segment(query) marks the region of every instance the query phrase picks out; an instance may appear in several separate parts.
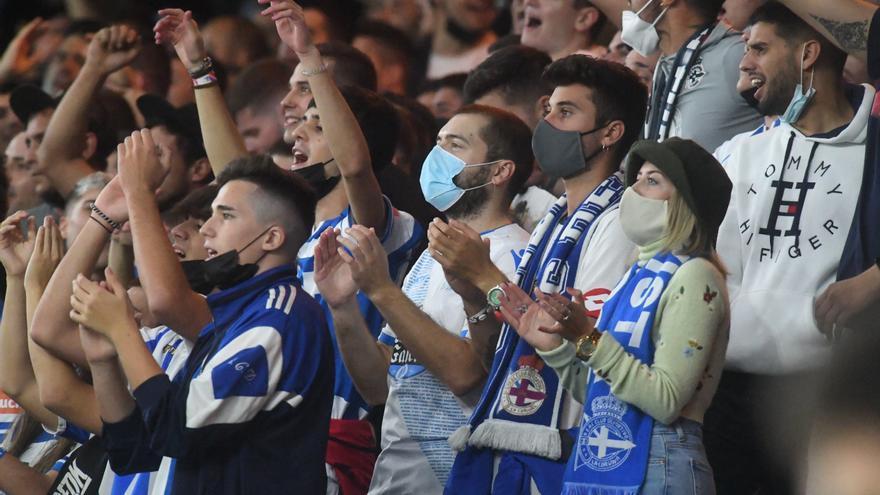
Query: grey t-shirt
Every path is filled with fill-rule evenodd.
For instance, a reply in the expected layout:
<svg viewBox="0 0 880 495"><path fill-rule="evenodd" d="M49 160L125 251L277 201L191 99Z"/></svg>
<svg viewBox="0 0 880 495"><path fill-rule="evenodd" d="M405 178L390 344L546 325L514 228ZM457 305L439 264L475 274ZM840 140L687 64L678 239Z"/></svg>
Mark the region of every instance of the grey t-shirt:
<svg viewBox="0 0 880 495"><path fill-rule="evenodd" d="M744 53L744 44L739 33L729 29L719 23L710 34L687 74L678 95L668 137L678 137L692 139L710 152L735 135L755 129L761 124L761 115L749 106L736 90L736 85L739 75L739 65ZM652 106L666 104L659 100L664 97L656 89L661 81L666 81L674 66L676 54L660 57L654 76L654 91L651 102Z"/></svg>

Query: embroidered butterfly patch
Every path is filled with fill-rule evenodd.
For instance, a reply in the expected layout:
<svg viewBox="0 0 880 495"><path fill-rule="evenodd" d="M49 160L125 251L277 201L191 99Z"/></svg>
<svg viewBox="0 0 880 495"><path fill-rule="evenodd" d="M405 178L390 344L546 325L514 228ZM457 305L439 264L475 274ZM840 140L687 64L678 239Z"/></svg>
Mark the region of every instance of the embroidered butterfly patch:
<svg viewBox="0 0 880 495"><path fill-rule="evenodd" d="M704 294L703 298L704 300L707 304L711 304L713 300L717 297L718 293L717 291L712 291L710 287L707 284Z"/></svg>

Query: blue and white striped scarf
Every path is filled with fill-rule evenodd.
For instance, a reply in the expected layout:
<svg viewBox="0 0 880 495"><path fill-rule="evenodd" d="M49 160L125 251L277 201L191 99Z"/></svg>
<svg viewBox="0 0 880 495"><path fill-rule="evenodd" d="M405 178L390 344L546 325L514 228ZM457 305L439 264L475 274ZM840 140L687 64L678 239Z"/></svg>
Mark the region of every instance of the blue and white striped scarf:
<svg viewBox="0 0 880 495"><path fill-rule="evenodd" d="M568 463L563 482L563 495L637 495L645 479L654 419L639 409L616 398L607 383L591 370L577 442ZM603 306L597 329L607 333L622 345L626 352L650 367L654 358L654 347L651 333L661 297L674 273L688 259L666 252L657 254L643 266L635 264L623 279Z"/></svg>
<svg viewBox="0 0 880 495"><path fill-rule="evenodd" d="M514 329L505 323L502 328L491 371L479 403L475 409L468 424L449 438L454 449L460 450L446 487L446 493L491 493L493 451L525 453L555 461L561 457L561 441L558 423L562 408L563 389L554 370L542 362L533 347L519 337ZM546 293L564 293L565 289L573 286L587 235L596 220L609 208L619 203L624 189L622 173L618 172L607 178L591 193L571 216L566 219L567 199L564 194L537 226L517 270L515 283L529 295L536 286ZM554 477L558 491L561 469ZM555 229L562 221L564 225L560 231ZM499 468L499 478L504 476ZM495 492L501 492L496 485Z"/></svg>

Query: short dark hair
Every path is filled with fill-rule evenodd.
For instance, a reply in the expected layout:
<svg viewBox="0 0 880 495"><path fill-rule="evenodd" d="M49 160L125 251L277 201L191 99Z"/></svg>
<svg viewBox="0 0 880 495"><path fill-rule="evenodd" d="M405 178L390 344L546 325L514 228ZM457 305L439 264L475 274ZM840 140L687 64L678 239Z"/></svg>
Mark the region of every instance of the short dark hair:
<svg viewBox="0 0 880 495"><path fill-rule="evenodd" d="M212 213L212 202L216 197L219 187L215 184L210 184L195 189L190 192L170 209L166 217L171 224L178 224L190 218L206 221L209 219Z"/></svg>
<svg viewBox="0 0 880 495"><path fill-rule="evenodd" d="M394 61L409 67L413 52L412 43L406 33L395 27L381 21L369 20L364 20L357 24L355 30L355 37L360 36L371 38L377 41L391 54Z"/></svg>
<svg viewBox="0 0 880 495"><path fill-rule="evenodd" d="M842 73L846 60L847 55L830 41L804 21L787 7L775 1L770 1L756 10L750 20L750 26L760 22L773 25L778 36L784 40L789 45L796 44L812 40L818 41L821 46L821 52L816 64L827 65L837 72Z"/></svg>
<svg viewBox="0 0 880 495"><path fill-rule="evenodd" d="M392 162L396 150L399 132L400 121L397 111L387 99L376 93L356 86L342 86L340 90L348 105L357 120L368 146L374 172L378 172Z"/></svg>
<svg viewBox="0 0 880 495"><path fill-rule="evenodd" d="M499 90L506 104L514 105L532 105L543 96L551 94L554 87L541 77L545 69L552 61L548 54L531 47L518 45L503 48L494 52L474 69L469 74L464 85L464 102L471 103L491 92Z"/></svg>
<svg viewBox="0 0 880 495"><path fill-rule="evenodd" d="M625 128L623 136L614 147L615 161L621 162L634 142L638 139L641 134L647 107L647 90L633 71L618 63L597 59L584 55L572 55L553 62L545 71L543 77L555 87L579 84L589 88L592 93L592 102L597 110L596 120L599 125L616 120L623 121Z"/></svg>
<svg viewBox="0 0 880 495"><path fill-rule="evenodd" d="M715 20L717 18L721 11L724 0L685 0L685 4L694 11L703 19L707 21Z"/></svg>
<svg viewBox="0 0 880 495"><path fill-rule="evenodd" d="M332 41L316 46L324 59L332 59L333 63L332 71L334 80L338 86L348 85L357 86L372 91L377 91L377 76L375 68L367 55L345 43Z"/></svg>
<svg viewBox="0 0 880 495"><path fill-rule="evenodd" d="M486 162L491 162L497 160L512 160L515 165L515 171L510 180L507 191L511 199L518 194L523 192L525 183L531 174L534 166L534 156L531 144L531 130L522 120L508 111L493 107L482 105L471 104L463 107L457 111L456 115L468 114L483 116L486 120L486 124L479 130L478 135L487 145Z"/></svg>
<svg viewBox="0 0 880 495"><path fill-rule="evenodd" d="M287 246L297 250L307 237L315 220L316 195L306 181L295 174L286 172L276 165L269 155L252 155L233 160L226 166L217 179L218 190L231 181L241 180L254 184L271 201L283 205L284 213L271 219L281 224L293 245ZM265 215L270 213L267 208L256 208L258 215Z"/></svg>
<svg viewBox="0 0 880 495"><path fill-rule="evenodd" d="M229 89L226 97L230 112L233 117L240 111L246 108L251 108L258 111L276 107L288 89L288 82L292 69L288 63L272 58L267 58L253 63L244 68Z"/></svg>

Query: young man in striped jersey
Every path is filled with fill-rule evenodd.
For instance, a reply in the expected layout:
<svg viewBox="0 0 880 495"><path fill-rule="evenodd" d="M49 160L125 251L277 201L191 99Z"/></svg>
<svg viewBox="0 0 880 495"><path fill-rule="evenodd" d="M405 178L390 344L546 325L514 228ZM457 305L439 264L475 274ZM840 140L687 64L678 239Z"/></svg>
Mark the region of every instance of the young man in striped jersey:
<svg viewBox="0 0 880 495"><path fill-rule="evenodd" d="M171 494L280 493L295 485L307 493L321 493L327 488L322 455L326 447L333 378L332 349L321 308L301 287L292 264L312 222L314 201L304 182L279 170L268 157L242 159L228 165L217 181L220 186L211 217L201 228L208 254L203 279L216 287L206 299L193 291L181 303L191 314L191 325L202 325L181 371L171 380L160 368L141 336L118 280L109 272L105 288L80 276L73 285L71 318L83 326L84 347L95 382L111 465L117 473L156 470L164 456L176 459ZM161 225L153 189L162 171L148 129L134 133L120 149L120 190L126 196L140 271L149 266L170 285L186 284L184 273L166 236L143 236L145 224ZM119 219L120 207L99 200L96 223L111 224Z"/></svg>
<svg viewBox="0 0 880 495"><path fill-rule="evenodd" d="M337 89L326 63L311 40L300 7L294 1L273 1L264 14L274 16L280 39L297 53L300 63L297 70L307 77L313 99L301 123L293 132L293 171L309 180L319 194L312 234L300 250L298 256L299 273L305 289L321 302L331 327L330 311L314 282L314 253L321 234L329 229L347 229L355 224L374 229L387 255L391 277L399 285L417 247L422 243L424 230L409 214L397 210L382 193L375 174L383 167L389 166L395 150L399 125L396 112L386 100L371 92L354 88ZM330 479L328 493L364 493L369 485L375 459L376 444L372 427L365 419L370 409L355 387L343 363L334 339L336 354L336 379L327 458ZM364 294L358 294L358 302L370 333L376 339L383 325L383 317Z"/></svg>

